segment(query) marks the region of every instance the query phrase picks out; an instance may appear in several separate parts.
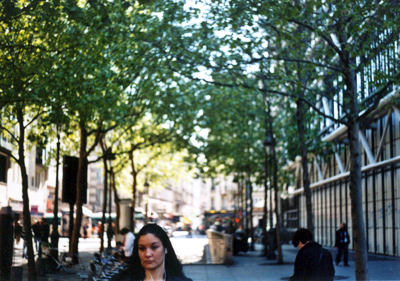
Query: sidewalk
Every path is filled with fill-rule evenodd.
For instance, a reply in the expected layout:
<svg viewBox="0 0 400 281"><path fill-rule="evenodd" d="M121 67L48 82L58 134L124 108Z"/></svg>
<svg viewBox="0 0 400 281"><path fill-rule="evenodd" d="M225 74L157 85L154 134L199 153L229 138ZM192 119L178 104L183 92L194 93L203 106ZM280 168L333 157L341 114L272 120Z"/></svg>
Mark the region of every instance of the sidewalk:
<svg viewBox="0 0 400 281"><path fill-rule="evenodd" d="M242 253L234 257L234 265L194 264L185 264L183 267L186 275L195 281L230 281L287 280L293 273L294 263L298 250L290 245L282 245L284 265L277 265L275 260L269 260L261 256L262 250L262 245L256 244L256 250L248 253ZM373 255L369 255L369 260L368 265L370 280L400 280L400 258L396 258ZM72 268L68 273L62 272L48 273L45 277L41 277L37 280L44 281L77 281L83 279L78 277L78 273L83 274L89 272L89 263L94 254L86 251L79 254L85 266L86 270ZM351 281L355 280L355 269L353 252L349 251L349 268L342 265L335 266L335 276L334 280L347 280ZM332 248L327 248L332 254L334 259L336 254L336 249ZM27 280L27 267L25 263L24 268L24 281Z"/></svg>
<svg viewBox="0 0 400 281"><path fill-rule="evenodd" d="M293 273L294 263L298 250L291 245L283 245L283 255L284 265L277 265L275 260L266 260L266 258L261 256L262 245L256 245L256 251L246 253L235 256L233 265L184 265L184 273L195 281L245 281L250 280L254 281L263 280L288 280ZM370 280L400 280L400 258L393 258L374 255L369 255L369 260L368 264ZM335 276L334 280L355 280L355 269L353 252L349 253L350 266L346 267L342 265L335 266ZM331 248L327 248L335 259L336 253L336 249Z"/></svg>

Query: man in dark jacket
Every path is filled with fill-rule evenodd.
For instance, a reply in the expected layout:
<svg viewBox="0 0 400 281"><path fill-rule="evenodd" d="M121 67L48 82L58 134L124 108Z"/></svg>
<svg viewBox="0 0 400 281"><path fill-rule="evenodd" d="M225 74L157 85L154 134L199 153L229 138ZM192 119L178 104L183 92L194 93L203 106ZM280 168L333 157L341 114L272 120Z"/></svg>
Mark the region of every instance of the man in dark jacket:
<svg viewBox="0 0 400 281"><path fill-rule="evenodd" d="M40 245L42 240L41 235L41 229L40 225L38 221L36 221L32 226L33 235L34 239L34 243L37 254L39 251L39 245Z"/></svg>
<svg viewBox="0 0 400 281"><path fill-rule="evenodd" d="M49 241L50 231L50 227L48 223L47 222L46 218L42 218L41 221L40 229L41 231L41 238L43 243L48 243Z"/></svg>
<svg viewBox="0 0 400 281"><path fill-rule="evenodd" d="M42 257L42 252L44 245L47 245L49 240L50 232L50 228L47 222L46 218L42 218L40 222L40 236L41 238L39 244L39 249L38 256L41 257Z"/></svg>
<svg viewBox="0 0 400 281"><path fill-rule="evenodd" d="M328 250L322 248L318 243L313 241L313 234L307 229L299 228L295 233L291 243L299 249L295 262L294 273L289 280L292 281L301 280L332 281L335 273L332 256Z"/></svg>
<svg viewBox="0 0 400 281"><path fill-rule="evenodd" d="M340 262L343 254L343 258L344 264L345 266L349 266L348 261L348 246L350 242L350 239L346 224L342 223L339 230L336 231L336 236L335 247L338 248L338 252L336 256L336 264L337 266Z"/></svg>

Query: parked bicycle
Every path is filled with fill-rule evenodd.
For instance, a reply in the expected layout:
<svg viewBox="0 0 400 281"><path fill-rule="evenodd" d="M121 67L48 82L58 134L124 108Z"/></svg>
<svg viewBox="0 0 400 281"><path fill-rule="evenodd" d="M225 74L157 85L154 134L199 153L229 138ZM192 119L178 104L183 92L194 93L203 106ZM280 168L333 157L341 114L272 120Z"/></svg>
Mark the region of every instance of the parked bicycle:
<svg viewBox="0 0 400 281"><path fill-rule="evenodd" d="M121 276L127 269L127 264L121 261L114 256L112 252L106 252L102 255L99 253L95 253L93 259L90 263L90 267L91 271L87 280L92 281L114 281L119 280Z"/></svg>

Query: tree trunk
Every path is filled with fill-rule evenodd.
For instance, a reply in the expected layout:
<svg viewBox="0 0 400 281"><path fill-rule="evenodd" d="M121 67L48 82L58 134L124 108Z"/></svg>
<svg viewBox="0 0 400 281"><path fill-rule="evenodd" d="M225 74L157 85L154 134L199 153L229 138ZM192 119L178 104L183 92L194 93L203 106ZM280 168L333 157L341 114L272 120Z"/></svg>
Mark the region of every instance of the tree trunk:
<svg viewBox="0 0 400 281"><path fill-rule="evenodd" d="M78 254L78 246L82 220L83 214L82 210L84 194L83 195L84 189L82 186L85 171L85 164L87 161L87 155L86 151L87 143L87 131L84 123L82 121L80 124L80 143L79 160L77 181L76 196L76 213L73 232L72 239L70 247L70 253L75 254L73 257L75 258Z"/></svg>
<svg viewBox="0 0 400 281"><path fill-rule="evenodd" d="M131 222L131 231L134 232L136 225L135 215L136 211L135 210L136 202L136 198L137 180L137 172L136 172L134 159L133 150L131 150L129 155L131 163L133 180L132 189L132 212L131 217L132 215Z"/></svg>
<svg viewBox="0 0 400 281"><path fill-rule="evenodd" d="M116 211L116 215L115 224L116 234L119 234L120 230L120 226L119 222L120 218L120 202L117 190L116 189L114 178L114 174L113 169L114 168L110 167L110 184L114 194L114 200Z"/></svg>
<svg viewBox="0 0 400 281"><path fill-rule="evenodd" d="M24 147L25 143L25 133L23 113L22 109L18 108L17 112L17 116L19 125L20 135L18 142L18 163L20 167L22 180L22 187L23 209L23 226L25 230L25 239L27 244L28 258L28 281L37 281L37 275L35 263L33 245L32 241L31 220L30 212L29 207L29 196L28 192L29 184L27 172L25 162Z"/></svg>
<svg viewBox="0 0 400 281"><path fill-rule="evenodd" d="M248 201L249 203L249 181L246 180L244 183L245 193L245 213L246 211L245 230L246 234L249 235L250 225L250 220L249 218L250 214L249 210L249 206Z"/></svg>
<svg viewBox="0 0 400 281"><path fill-rule="evenodd" d="M264 196L263 215L263 228L262 233L263 237L266 237L267 231L267 218L268 192L268 156L269 155L265 154L265 158L264 169L265 173L264 186Z"/></svg>
<svg viewBox="0 0 400 281"><path fill-rule="evenodd" d="M52 249L53 248L57 249L56 251L56 255L58 255L58 249L59 239L60 235L58 231L58 214L59 184L59 175L60 143L60 139L59 126L60 126L57 122L56 127L57 132L56 163L56 179L55 188L54 205L53 216L54 216L52 224L53 228L51 236Z"/></svg>
<svg viewBox="0 0 400 281"><path fill-rule="evenodd" d="M109 192L108 205L109 203L108 210L109 210L108 217L107 236L107 248L110 249L111 249L111 243L113 236L113 228L111 215L112 213L112 208L111 204L112 200L112 196L111 177L111 166L109 169L109 181L110 183L109 188Z"/></svg>
<svg viewBox="0 0 400 281"><path fill-rule="evenodd" d="M254 241L254 233L253 216L253 199L252 195L253 193L253 189L251 181L249 181L249 194L250 204L249 209L250 227L251 244L250 248L252 252L253 251L255 250Z"/></svg>
<svg viewBox="0 0 400 281"><path fill-rule="evenodd" d="M240 176L239 178L238 183L239 195L239 199L238 197L239 203L239 208L240 220L240 224L244 229L243 220L244 219L243 212L243 182Z"/></svg>
<svg viewBox="0 0 400 281"><path fill-rule="evenodd" d="M360 128L358 119L359 111L359 106L357 97L356 74L349 68L347 68L345 79L346 79L347 93L348 105L348 124L347 122L350 154L350 187L351 209L352 218L353 238L355 260L356 276L356 280L369 280L367 264L368 259L365 227L363 215L362 194L361 156L361 152L359 130Z"/></svg>
<svg viewBox="0 0 400 281"><path fill-rule="evenodd" d="M101 239L100 246L100 250L99 250L102 254L104 251L104 236L105 230L106 214L107 210L108 194L108 171L107 160L105 156L103 159L104 173L103 200L102 213L100 234L100 241ZM102 146L103 150L103 154L105 155L106 151L104 147L105 146Z"/></svg>
<svg viewBox="0 0 400 281"><path fill-rule="evenodd" d="M276 232L277 254L277 263L279 264L283 264L283 258L281 242L281 220L279 206L280 206L279 201L280 199L278 186L277 175L278 170L277 169L277 163L275 146L274 145L272 150L273 156L272 154L273 162L273 183L275 194L275 204L276 226ZM275 142L273 139L273 143L275 144Z"/></svg>
<svg viewBox="0 0 400 281"><path fill-rule="evenodd" d="M70 209L69 218L69 231L68 235L69 239L69 246L70 248L72 244L72 240L74 225L74 209L75 203L71 201L69 204L69 211Z"/></svg>
<svg viewBox="0 0 400 281"><path fill-rule="evenodd" d="M305 138L304 118L305 114L305 108L302 99L305 93L301 92L300 97L296 100L297 106L296 117L301 154L302 165L303 173L303 186L305 194L306 202L307 229L309 229L312 233L314 230L313 218L312 207L312 193L310 187L310 182L308 168L307 150Z"/></svg>

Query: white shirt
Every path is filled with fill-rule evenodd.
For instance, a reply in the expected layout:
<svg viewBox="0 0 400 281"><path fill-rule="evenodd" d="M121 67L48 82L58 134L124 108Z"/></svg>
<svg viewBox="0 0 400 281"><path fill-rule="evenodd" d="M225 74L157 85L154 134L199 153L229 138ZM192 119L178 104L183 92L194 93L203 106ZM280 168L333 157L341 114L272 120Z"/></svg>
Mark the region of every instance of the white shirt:
<svg viewBox="0 0 400 281"><path fill-rule="evenodd" d="M125 237L125 241L123 249L124 251L125 257L128 257L132 255L133 248L135 237L133 233L132 232L128 232Z"/></svg>

